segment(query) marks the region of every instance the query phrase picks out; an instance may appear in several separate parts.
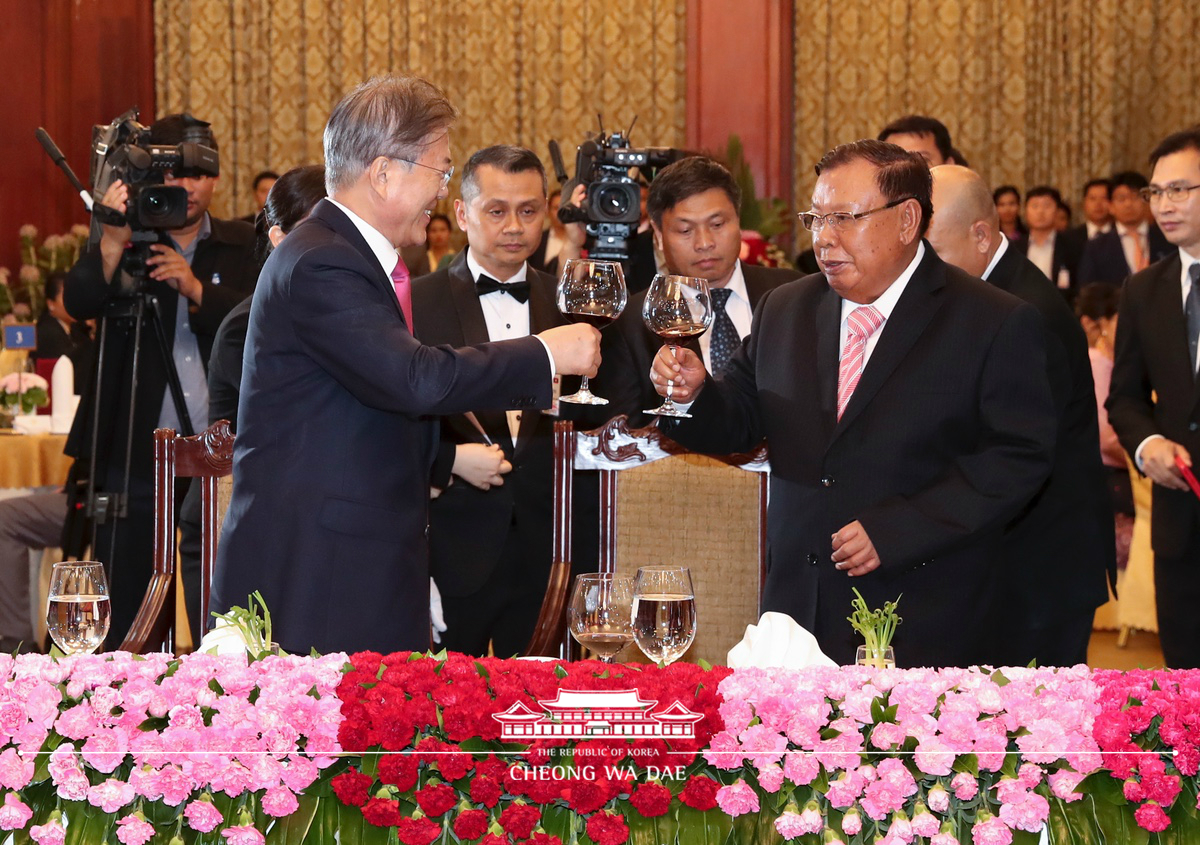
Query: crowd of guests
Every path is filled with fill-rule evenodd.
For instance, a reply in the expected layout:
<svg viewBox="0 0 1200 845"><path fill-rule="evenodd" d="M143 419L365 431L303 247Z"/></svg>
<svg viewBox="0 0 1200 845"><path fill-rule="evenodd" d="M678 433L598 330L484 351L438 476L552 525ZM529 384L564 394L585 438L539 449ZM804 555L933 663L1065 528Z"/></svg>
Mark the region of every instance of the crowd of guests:
<svg viewBox="0 0 1200 845"><path fill-rule="evenodd" d="M1200 587L1187 562L1200 559L1200 504L1182 477L1199 429L1192 402L1200 312L1200 131L1170 136L1152 157L1153 179L1128 172L1084 186L1082 226L1063 228L1063 197L1052 187L991 189L969 166L941 121L911 115L885 127L878 138L836 146L820 163L811 208L799 217L813 235L812 274L742 262L739 186L719 161L693 155L658 171L644 190L644 223L631 244L629 307L603 338L591 326L569 325L554 305L557 266L586 249L583 230L552 213L563 203L534 152L503 144L471 152L452 216L439 214L453 171L448 136L458 113L438 88L421 79L392 76L366 81L336 106L325 133L325 164L256 176L254 188L270 181L254 224L209 215L215 177L185 172L167 175L189 193L189 219L152 246L144 285L154 294L183 395L173 402L161 354L140 346L138 384L119 378L132 364L131 325L109 319L100 418L81 412L67 448L79 467L92 463L90 432L99 431L94 487L119 499L123 516L98 521L93 553L112 567L114 647L133 619L151 572L153 429L195 430L222 417L237 425L233 498L219 548L211 602L219 613L259 589L273 612L277 638L286 651L427 648L430 634L430 574L440 594L445 646L472 653L515 654L530 640L551 562L552 420L563 416L587 428L623 413L703 452L746 451L766 439L772 462L768 568L762 609L789 612L836 660L850 661L856 641L845 619L854 586L875 606L905 595L897 652L907 666L1084 662L1094 609L1107 599L1130 510L1125 456L1155 481L1155 549L1161 557L1160 628L1169 665L1197 666L1200 636L1186 609ZM712 330L670 355L639 320L644 290L657 269L707 279L716 308ZM108 225L63 283L63 312L80 321L103 316L120 292L128 230ZM76 507L67 489L36 501L40 533L31 540L29 512L0 503L0 570L28 546L61 531ZM183 501L182 574L195 637L200 634L197 501ZM573 564L579 572L596 566L596 489L578 482ZM612 404L599 410L556 402L585 374ZM646 415L669 383L693 418L666 424ZM171 115L152 126L158 143L176 143L184 118ZM27 640L28 620L0 618L0 635ZM101 202L121 209L127 188L114 182Z"/></svg>

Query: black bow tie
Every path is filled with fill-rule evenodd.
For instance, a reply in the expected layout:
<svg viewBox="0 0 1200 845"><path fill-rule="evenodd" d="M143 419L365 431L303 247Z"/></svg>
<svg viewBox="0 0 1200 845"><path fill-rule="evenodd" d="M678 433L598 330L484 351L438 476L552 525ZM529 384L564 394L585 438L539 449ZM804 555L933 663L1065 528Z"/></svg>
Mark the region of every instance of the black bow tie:
<svg viewBox="0 0 1200 845"><path fill-rule="evenodd" d="M481 274L475 283L477 295L481 297L487 294L499 291L504 291L508 293L521 303L526 303L529 298L530 286L528 281L520 281L504 284L488 276Z"/></svg>

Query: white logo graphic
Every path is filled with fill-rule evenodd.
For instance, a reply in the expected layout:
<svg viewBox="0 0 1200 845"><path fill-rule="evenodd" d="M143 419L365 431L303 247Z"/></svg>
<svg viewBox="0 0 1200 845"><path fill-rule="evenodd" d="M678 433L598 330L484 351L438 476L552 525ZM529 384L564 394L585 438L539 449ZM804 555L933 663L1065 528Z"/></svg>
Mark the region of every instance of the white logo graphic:
<svg viewBox="0 0 1200 845"><path fill-rule="evenodd" d="M521 741L544 738L567 739L584 739L596 737L630 737L695 738L695 723L704 717L687 709L677 701L661 712L649 712L659 701L641 699L636 690L603 691L595 690L577 691L559 690L556 699L538 701L545 710L539 713L522 702L515 703L502 713L492 715L501 725L501 739Z"/></svg>

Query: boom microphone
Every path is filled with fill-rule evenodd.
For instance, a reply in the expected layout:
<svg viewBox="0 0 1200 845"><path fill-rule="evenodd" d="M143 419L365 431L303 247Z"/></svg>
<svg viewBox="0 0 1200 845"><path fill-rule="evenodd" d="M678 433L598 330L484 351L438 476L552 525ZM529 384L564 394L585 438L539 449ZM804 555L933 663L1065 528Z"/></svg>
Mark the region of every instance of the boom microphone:
<svg viewBox="0 0 1200 845"><path fill-rule="evenodd" d="M561 185L565 185L569 179L557 140L549 140L549 150L556 177Z"/></svg>
<svg viewBox="0 0 1200 845"><path fill-rule="evenodd" d="M73 187L77 190L89 212L93 209L93 200L90 194L72 171L64 156L44 128L38 127L35 133L37 139L54 164L58 166L66 175Z"/></svg>

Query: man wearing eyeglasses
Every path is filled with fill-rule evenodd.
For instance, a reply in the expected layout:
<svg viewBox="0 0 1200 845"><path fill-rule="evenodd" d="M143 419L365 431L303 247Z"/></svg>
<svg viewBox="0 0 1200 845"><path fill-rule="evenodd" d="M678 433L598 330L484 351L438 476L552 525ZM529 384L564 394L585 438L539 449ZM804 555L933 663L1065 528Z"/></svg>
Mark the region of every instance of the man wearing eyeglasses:
<svg viewBox="0 0 1200 845"><path fill-rule="evenodd" d="M708 378L699 356L682 349L677 362L664 347L655 358L652 380L663 395L667 379L674 379L676 398L691 402L692 419L669 426L670 435L693 450L721 454L748 450L766 436L772 468L768 526L768 569L762 609L786 612L815 634L825 652L840 663L852 662L858 641L847 619L855 587L873 608L900 597L901 624L895 640L897 662L907 666L969 665L990 660L989 632L1002 563L997 556L1004 527L1032 497L1049 470L1055 425L1038 314L1031 306L943 262L923 239L931 214L931 176L923 159L887 142L864 140L836 147L819 162L811 210L800 217L811 231L821 272L769 292L756 309L748 343L737 352L723 379Z"/></svg>
<svg viewBox="0 0 1200 845"><path fill-rule="evenodd" d="M1151 154L1152 180L1146 192L1151 210L1167 240L1175 247L1173 253L1133 276L1125 284L1120 305L1111 387L1107 405L1110 421L1135 465L1153 481L1151 541L1155 555L1155 585L1160 639L1166 663L1171 669L1200 667L1200 524L1200 494L1190 489L1187 477L1193 470L1193 454L1200 456L1200 393L1197 386L1198 342L1200 335L1200 125L1165 138Z"/></svg>
<svg viewBox="0 0 1200 845"><path fill-rule="evenodd" d="M273 251L260 276L247 336L233 471L234 489L220 544L211 599L216 612L224 612L258 589L271 610L277 642L288 652L426 650L430 637L427 531L430 469L437 448L438 426L432 416L478 409L537 409L550 406L554 372L594 375L599 363L599 332L583 325L555 327L534 336L462 348L422 345L414 336L410 279L396 249L423 241L432 209L445 194L452 173L449 132L457 112L437 86L417 77L387 76L365 81L336 105L323 134L328 197Z"/></svg>

